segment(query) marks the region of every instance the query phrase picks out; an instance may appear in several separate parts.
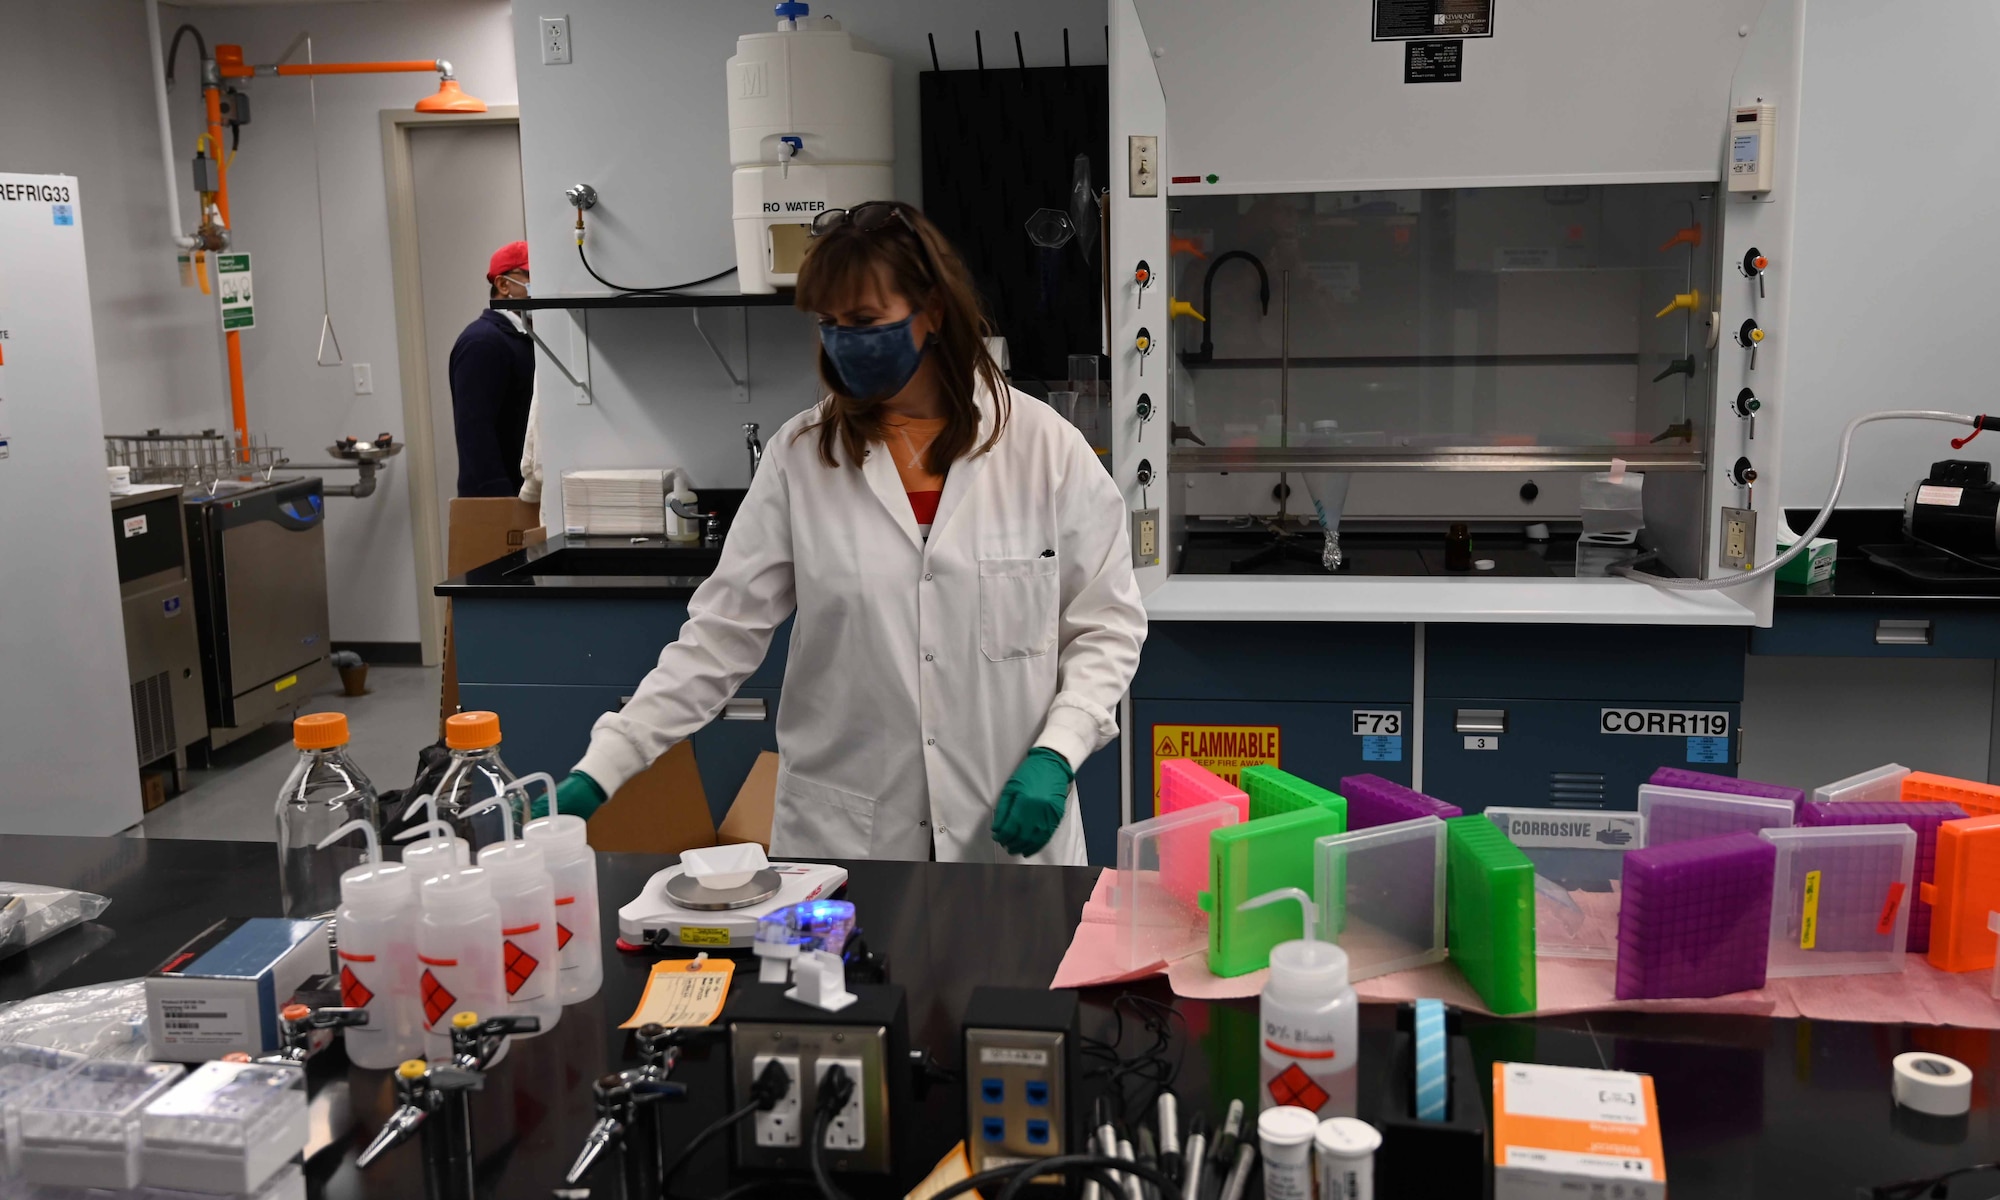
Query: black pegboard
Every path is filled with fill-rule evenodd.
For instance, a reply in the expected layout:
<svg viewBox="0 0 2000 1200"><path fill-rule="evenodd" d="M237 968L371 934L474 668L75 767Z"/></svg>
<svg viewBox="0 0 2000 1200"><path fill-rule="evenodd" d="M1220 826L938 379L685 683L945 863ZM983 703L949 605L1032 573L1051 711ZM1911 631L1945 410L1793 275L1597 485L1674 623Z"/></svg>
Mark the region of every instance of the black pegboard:
<svg viewBox="0 0 2000 1200"><path fill-rule="evenodd" d="M1090 155L1092 184L1101 192L1108 183L1108 70L1101 66L923 72L920 77L923 210L956 245L973 272L998 333L1007 338L1016 379L1065 379L1069 353L1095 353L1099 347L1104 245L1100 236L1088 262L1076 242L1048 253L1030 243L1025 226L1037 208L1069 210L1073 161L1079 153Z"/></svg>

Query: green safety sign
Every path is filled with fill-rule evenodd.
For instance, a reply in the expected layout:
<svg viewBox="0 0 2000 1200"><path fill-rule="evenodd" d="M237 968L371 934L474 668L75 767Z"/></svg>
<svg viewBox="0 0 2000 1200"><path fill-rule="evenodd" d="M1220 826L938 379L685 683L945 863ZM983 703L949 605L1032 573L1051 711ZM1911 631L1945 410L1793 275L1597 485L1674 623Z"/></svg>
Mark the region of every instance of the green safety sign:
<svg viewBox="0 0 2000 1200"><path fill-rule="evenodd" d="M218 286L223 330L252 329L255 324L250 253L245 252L216 255Z"/></svg>

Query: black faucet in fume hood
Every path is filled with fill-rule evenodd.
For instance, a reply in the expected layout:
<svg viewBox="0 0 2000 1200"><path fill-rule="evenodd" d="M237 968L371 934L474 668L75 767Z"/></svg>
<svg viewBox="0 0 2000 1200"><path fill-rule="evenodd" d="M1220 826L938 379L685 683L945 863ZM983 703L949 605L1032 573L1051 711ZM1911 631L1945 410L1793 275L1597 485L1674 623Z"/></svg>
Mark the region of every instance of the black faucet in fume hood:
<svg viewBox="0 0 2000 1200"><path fill-rule="evenodd" d="M1254 266L1260 277L1260 301L1263 315L1268 315L1271 292L1267 269L1259 258L1247 250L1232 250L1216 257L1209 265L1203 282L1201 311L1211 316L1202 326L1202 338L1199 350L1192 352L1182 352L1181 359L1184 365L1196 365L1210 362L1213 358L1213 343L1212 338L1215 310L1212 303L1212 289L1214 276L1222 265L1234 259L1246 260Z"/></svg>

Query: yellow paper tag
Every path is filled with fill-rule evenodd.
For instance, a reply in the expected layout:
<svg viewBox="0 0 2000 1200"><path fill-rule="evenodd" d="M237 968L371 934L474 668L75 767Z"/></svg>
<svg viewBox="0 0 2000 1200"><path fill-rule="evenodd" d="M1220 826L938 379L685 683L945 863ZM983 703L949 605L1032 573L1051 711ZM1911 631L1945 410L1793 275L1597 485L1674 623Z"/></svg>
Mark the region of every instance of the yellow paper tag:
<svg viewBox="0 0 2000 1200"><path fill-rule="evenodd" d="M969 1178L972 1174L965 1144L962 1140L941 1160L927 1177L906 1194L905 1200L926 1200L948 1187ZM963 1193L973 1200L980 1200L978 1191Z"/></svg>
<svg viewBox="0 0 2000 1200"><path fill-rule="evenodd" d="M1804 893L1801 923L1800 949L1813 950L1816 941L1817 911L1819 904L1821 884L1821 872L1816 870L1805 873L1804 882Z"/></svg>
<svg viewBox="0 0 2000 1200"><path fill-rule="evenodd" d="M735 964L729 959L713 959L703 955L691 960L666 960L654 964L637 1009L619 1028L631 1028L654 1023L670 1028L708 1025L719 1015L727 996Z"/></svg>
<svg viewBox="0 0 2000 1200"><path fill-rule="evenodd" d="M730 943L730 933L728 929L720 927L703 927L683 926L679 932L679 940L685 945L710 945L727 947Z"/></svg>
<svg viewBox="0 0 2000 1200"><path fill-rule="evenodd" d="M274 684L274 691L281 692L297 684L298 680L298 676L294 674L279 680Z"/></svg>

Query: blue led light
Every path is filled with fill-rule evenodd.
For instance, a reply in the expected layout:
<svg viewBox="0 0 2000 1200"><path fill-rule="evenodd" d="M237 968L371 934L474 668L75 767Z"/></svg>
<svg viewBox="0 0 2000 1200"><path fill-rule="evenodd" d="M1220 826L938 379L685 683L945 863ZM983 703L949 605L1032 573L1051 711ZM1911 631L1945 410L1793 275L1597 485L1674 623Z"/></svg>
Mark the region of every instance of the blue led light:
<svg viewBox="0 0 2000 1200"><path fill-rule="evenodd" d="M756 940L768 944L789 944L798 946L803 950L824 950L837 954L842 952L855 924L855 910L851 901L820 899L787 906L759 918Z"/></svg>

